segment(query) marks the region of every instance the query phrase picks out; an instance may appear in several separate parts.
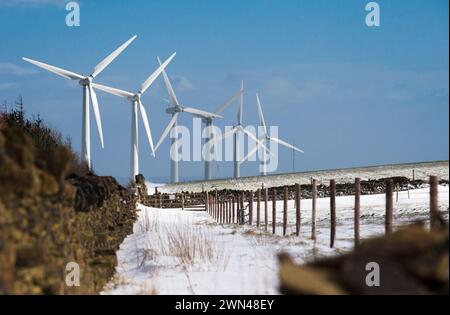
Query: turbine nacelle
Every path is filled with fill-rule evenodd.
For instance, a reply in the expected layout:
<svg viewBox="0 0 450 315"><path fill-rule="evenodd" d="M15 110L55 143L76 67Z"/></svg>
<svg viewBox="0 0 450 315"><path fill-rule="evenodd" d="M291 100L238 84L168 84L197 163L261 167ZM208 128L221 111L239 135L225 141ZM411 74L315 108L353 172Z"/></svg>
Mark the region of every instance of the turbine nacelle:
<svg viewBox="0 0 450 315"><path fill-rule="evenodd" d="M142 94L141 93L137 93L132 96L128 96L127 98L131 103L135 102L139 102L137 103L141 102L141 98Z"/></svg>
<svg viewBox="0 0 450 315"><path fill-rule="evenodd" d="M168 114L174 115L172 114L178 113L183 111L181 107L179 106L176 106L172 107L166 108L165 112Z"/></svg>
<svg viewBox="0 0 450 315"><path fill-rule="evenodd" d="M93 78L90 74L90 76L88 76L84 78L79 80L79 85L83 86L87 86L91 84L92 84L93 80Z"/></svg>

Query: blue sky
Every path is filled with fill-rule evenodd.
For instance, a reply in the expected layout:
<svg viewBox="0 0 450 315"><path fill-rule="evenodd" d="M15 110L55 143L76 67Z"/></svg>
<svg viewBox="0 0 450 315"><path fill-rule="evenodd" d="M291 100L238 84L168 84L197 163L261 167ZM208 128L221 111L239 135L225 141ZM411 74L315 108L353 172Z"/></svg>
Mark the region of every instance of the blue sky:
<svg viewBox="0 0 450 315"><path fill-rule="evenodd" d="M167 57L176 50L177 55L167 69L174 82L178 97L182 103L212 111L238 90L242 78L246 87L244 118L246 124L257 124L255 93L259 91L267 123L279 126L279 136L290 142L294 140L307 153L296 156L296 171L402 162L448 159L449 146L449 54L448 47L449 3L445 0L378 1L381 9L381 27L371 29L365 25L365 1L354 0L276 1L261 0L167 1L79 1L81 8L81 27L68 28L65 23L65 0L0 0L0 101L12 102L22 93L28 114L40 113L47 122L72 138L75 149L79 150L81 134L81 90L77 84L25 63L20 58L25 56L88 75L97 63L128 38L137 33L138 39L97 78L97 82L134 91L157 66L156 56ZM93 163L97 173L123 177L129 174L130 110L127 101L98 92L104 129L106 149L102 150L93 124L91 140ZM158 79L143 98L156 142L169 119L162 98L167 98L162 79ZM167 177L169 173L169 143L165 143L153 159L140 124L140 159L142 172L149 178ZM180 164L180 178L203 177L203 165L200 161ZM279 173L292 171L292 151L279 148ZM223 162L213 168L214 177L227 177L232 175L232 162ZM257 161L243 164L242 175L255 175L258 171ZM219 125L229 125L234 121L237 106L224 112L225 119ZM179 122L190 126L191 118L185 115Z"/></svg>

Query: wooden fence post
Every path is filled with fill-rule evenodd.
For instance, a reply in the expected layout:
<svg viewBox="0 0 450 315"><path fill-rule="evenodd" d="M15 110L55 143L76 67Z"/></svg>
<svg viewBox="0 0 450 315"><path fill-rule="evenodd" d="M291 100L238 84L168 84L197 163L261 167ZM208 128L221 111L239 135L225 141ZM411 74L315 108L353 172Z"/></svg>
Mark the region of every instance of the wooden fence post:
<svg viewBox="0 0 450 315"><path fill-rule="evenodd" d="M232 199L232 223L236 223L236 210L235 203L236 205L235 201L235 197L233 194Z"/></svg>
<svg viewBox="0 0 450 315"><path fill-rule="evenodd" d="M300 203L301 195L300 186L297 182L297 184L295 184L295 199L296 217L296 236L298 236L300 235L301 217L301 201Z"/></svg>
<svg viewBox="0 0 450 315"><path fill-rule="evenodd" d="M218 194L217 189L216 187L214 202L214 209L216 222L218 218L217 216L218 212L218 207L219 209L217 202L219 201L218 198Z"/></svg>
<svg viewBox="0 0 450 315"><path fill-rule="evenodd" d="M224 198L224 207L225 211L224 212L224 223L227 224L228 224L228 200L227 202L226 198Z"/></svg>
<svg viewBox="0 0 450 315"><path fill-rule="evenodd" d="M316 198L317 194L316 187L316 179L312 179L312 187L311 191L312 203L312 210L311 235L311 239L314 240L316 239Z"/></svg>
<svg viewBox="0 0 450 315"><path fill-rule="evenodd" d="M264 218L265 226L265 231L269 230L268 229L268 188L264 188L264 201L265 211L264 215L265 219Z"/></svg>
<svg viewBox="0 0 450 315"><path fill-rule="evenodd" d="M219 196L218 203L218 207L219 213L218 211L219 222L222 223L223 223L223 209L222 198L223 197Z"/></svg>
<svg viewBox="0 0 450 315"><path fill-rule="evenodd" d="M224 212L223 223L225 224L229 223L227 222L228 212L228 203L225 196L223 200L224 208Z"/></svg>
<svg viewBox="0 0 450 315"><path fill-rule="evenodd" d="M393 180L389 179L386 184L386 209L385 228L385 232L386 236L391 235L392 233L392 227L393 207Z"/></svg>
<svg viewBox="0 0 450 315"><path fill-rule="evenodd" d="M249 225L251 226L253 222L253 191L250 191L249 194L249 198L248 202L249 208Z"/></svg>
<svg viewBox="0 0 450 315"><path fill-rule="evenodd" d="M261 194L261 190L259 189L257 189L256 197L257 199L257 216L256 221L257 219L256 223L258 229L260 226L260 204Z"/></svg>
<svg viewBox="0 0 450 315"><path fill-rule="evenodd" d="M216 197L212 194L211 195L211 214L214 219L216 218L216 209L215 205L216 201Z"/></svg>
<svg viewBox="0 0 450 315"><path fill-rule="evenodd" d="M163 208L163 202L162 197L163 199L163 194L160 194L159 197L159 208Z"/></svg>
<svg viewBox="0 0 450 315"><path fill-rule="evenodd" d="M336 187L335 180L333 179L331 180L330 181L330 217L331 221L330 238L330 248L333 248L334 246L336 230Z"/></svg>
<svg viewBox="0 0 450 315"><path fill-rule="evenodd" d="M228 200L228 224L231 224L232 222L231 218L232 214L232 200L230 197Z"/></svg>
<svg viewBox="0 0 450 315"><path fill-rule="evenodd" d="M288 187L286 186L284 186L284 196L283 213L283 236L285 236L287 231L287 227L288 205Z"/></svg>
<svg viewBox="0 0 450 315"><path fill-rule="evenodd" d="M222 206L223 208L221 197L219 197L218 204L218 217L219 223L223 223L222 218L222 209L223 211Z"/></svg>
<svg viewBox="0 0 450 315"><path fill-rule="evenodd" d="M221 223L224 224L225 222L225 203L222 197L221 202Z"/></svg>
<svg viewBox="0 0 450 315"><path fill-rule="evenodd" d="M208 191L206 191L205 194L205 212L206 210L209 214L209 198Z"/></svg>
<svg viewBox="0 0 450 315"><path fill-rule="evenodd" d="M276 193L276 189L274 188L272 188L272 233L275 234L276 230L276 197L277 199Z"/></svg>
<svg viewBox="0 0 450 315"><path fill-rule="evenodd" d="M354 245L355 247L359 245L360 241L360 191L361 193L360 184L360 178L355 178L355 199L354 220Z"/></svg>
<svg viewBox="0 0 450 315"><path fill-rule="evenodd" d="M241 203L240 199L241 199L240 193L237 193L236 211L236 219L238 226L240 223L240 207Z"/></svg>
<svg viewBox="0 0 450 315"><path fill-rule="evenodd" d="M430 229L434 230L439 228L439 209L438 190L439 180L437 176L430 176Z"/></svg>
<svg viewBox="0 0 450 315"><path fill-rule="evenodd" d="M398 182L396 185L396 203L398 203L399 197L399 193L400 187Z"/></svg>
<svg viewBox="0 0 450 315"><path fill-rule="evenodd" d="M185 198L184 193L181 193L181 200L182 210L184 210L185 206Z"/></svg>
<svg viewBox="0 0 450 315"><path fill-rule="evenodd" d="M244 192L241 192L241 197L240 214L240 224L243 225L245 221L244 210L244 203L245 197Z"/></svg>
<svg viewBox="0 0 450 315"><path fill-rule="evenodd" d="M216 195L212 196L212 215L215 220L216 218L216 196L214 196Z"/></svg>

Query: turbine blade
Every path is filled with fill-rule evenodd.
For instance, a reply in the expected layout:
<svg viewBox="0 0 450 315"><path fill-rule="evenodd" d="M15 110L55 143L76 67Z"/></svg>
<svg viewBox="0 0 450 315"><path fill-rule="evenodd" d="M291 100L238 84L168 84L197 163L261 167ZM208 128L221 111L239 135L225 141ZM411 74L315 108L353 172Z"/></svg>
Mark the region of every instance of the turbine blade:
<svg viewBox="0 0 450 315"><path fill-rule="evenodd" d="M191 115L197 116L201 118L222 118L222 116L216 114L201 110L189 107L183 107L182 111L188 113L193 114Z"/></svg>
<svg viewBox="0 0 450 315"><path fill-rule="evenodd" d="M134 93L133 93L115 88L95 83L92 83L92 86L95 88L114 95L125 98L132 97L134 97Z"/></svg>
<svg viewBox="0 0 450 315"><path fill-rule="evenodd" d="M243 100L244 92L244 84L242 80L241 82L241 89L240 104L238 112L238 119L239 125L242 125L243 119L243 104L244 98Z"/></svg>
<svg viewBox="0 0 450 315"><path fill-rule="evenodd" d="M97 65L94 69L93 73L90 75L94 78L108 66L117 56L121 53L136 39L137 35L135 35L132 37L118 48L109 55L98 64Z"/></svg>
<svg viewBox="0 0 450 315"><path fill-rule="evenodd" d="M256 97L257 103L258 113L260 121L260 124L263 128L265 134L267 133L265 120L264 117L262 110L258 93L256 93Z"/></svg>
<svg viewBox="0 0 450 315"><path fill-rule="evenodd" d="M251 150L250 150L248 154L238 162L241 163L242 163L249 159L249 158L255 154L260 147L260 145L258 144Z"/></svg>
<svg viewBox="0 0 450 315"><path fill-rule="evenodd" d="M174 114L172 118L169 122L164 131L155 148L155 152L158 149L161 144L165 139L169 133L171 129L175 123L177 119L177 117L179 113L178 112Z"/></svg>
<svg viewBox="0 0 450 315"><path fill-rule="evenodd" d="M244 91L240 90L229 99L220 107L215 111L215 114L219 115L220 114L232 104L235 99L240 96L243 92Z"/></svg>
<svg viewBox="0 0 450 315"><path fill-rule="evenodd" d="M159 68L152 73L142 85L141 88L140 92L143 94L164 70L165 68L171 61L174 57L175 57L176 53L175 51L162 65L161 62Z"/></svg>
<svg viewBox="0 0 450 315"><path fill-rule="evenodd" d="M222 140L223 140L234 134L237 130L237 127L235 127L231 129L226 132L222 135Z"/></svg>
<svg viewBox="0 0 450 315"><path fill-rule="evenodd" d="M172 104L172 105L179 106L180 106L174 91L171 83L167 74L165 70L162 71L163 76L167 91L168 91L169 97ZM162 65L160 60L159 57L157 57L159 64Z"/></svg>
<svg viewBox="0 0 450 315"><path fill-rule="evenodd" d="M239 129L243 132L250 138L254 140L256 142L267 151L270 152L270 150L265 146L263 142L250 132L240 126L239 125Z"/></svg>
<svg viewBox="0 0 450 315"><path fill-rule="evenodd" d="M155 152L154 145L152 137L151 130L149 125L148 118L146 111L141 101L139 101L139 106L141 114L142 121L143 121L145 129L149 143L152 153L153 157L155 157Z"/></svg>
<svg viewBox="0 0 450 315"><path fill-rule="evenodd" d="M51 72L68 79L75 80L79 80L84 79L84 76L78 74L67 70L63 69L50 65L37 61L27 58L23 57L22 59L39 67Z"/></svg>
<svg viewBox="0 0 450 315"><path fill-rule="evenodd" d="M91 99L92 107L93 107L94 115L98 131L101 143L102 148L104 148L104 143L103 136L102 127L99 109L97 98L96 94L91 85L89 84L88 86L89 90L89 94Z"/></svg>
<svg viewBox="0 0 450 315"><path fill-rule="evenodd" d="M280 139L272 137L269 137L270 140L275 142L279 143L279 144L291 149L295 150L301 153L304 153L304 151L284 141Z"/></svg>

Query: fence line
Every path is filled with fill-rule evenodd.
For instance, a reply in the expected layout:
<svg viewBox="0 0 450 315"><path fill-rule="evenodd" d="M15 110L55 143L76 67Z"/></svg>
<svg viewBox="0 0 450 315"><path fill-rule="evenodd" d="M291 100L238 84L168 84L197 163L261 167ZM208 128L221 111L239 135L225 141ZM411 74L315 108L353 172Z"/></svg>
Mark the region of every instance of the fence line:
<svg viewBox="0 0 450 315"><path fill-rule="evenodd" d="M288 186L284 186L281 192L275 188L268 188L263 186L255 191L224 191L220 193L217 189L200 193L189 193L185 192L174 194L167 194L161 193L155 188L155 195L149 196L146 200L146 204L162 208L180 208L184 210L196 208L205 211L220 224L245 224L254 225L254 215L255 209L254 202L256 202L256 227L260 228L262 222L261 213L262 202L264 202L264 230L268 231L269 219L269 209L268 202L270 197L272 203L272 233L276 235L277 213L277 199L283 199L282 226L283 237L287 235L288 221L288 214L289 190ZM385 181L385 236L391 235L393 230L394 188L397 195L401 187L390 178ZM430 222L430 229L436 229L440 227L439 202L438 198L439 188L439 178L431 175L429 180L430 188L430 212L429 216ZM361 178L355 178L354 187L354 246L358 246L360 242L361 196ZM334 248L336 237L336 199L337 193L336 182L333 178L329 183L330 209L330 247ZM294 187L295 223L295 235L300 236L302 213L301 209L302 189L301 185L297 183ZM318 192L316 179L311 178L311 239L316 240L316 213ZM245 221L245 202L247 202L248 210L248 221ZM325 191L321 183L321 197ZM277 193L281 193L281 197Z"/></svg>
<svg viewBox="0 0 450 315"><path fill-rule="evenodd" d="M269 223L269 209L268 207L269 195L272 202L272 234L276 234L277 216L277 202L280 197L277 194L277 188L267 188L263 186L255 191L248 191L245 195L242 191L227 193L219 197L217 189L213 198L209 192L204 192L205 206L205 210L209 212L219 223L224 224L255 225L258 229L262 223L261 212L262 202L264 202L264 229L267 231ZM387 179L385 183L385 235L388 236L392 234L393 227L394 189L399 190L394 184L393 179ZM440 224L438 192L439 180L437 176L430 176L430 228L433 229L439 228ZM361 196L361 178L355 178L354 187L354 246L357 247L360 243ZM336 222L337 218L336 207L337 206L336 199L337 195L336 182L333 178L329 183L330 209L330 247L334 248L336 239ZM300 236L302 214L301 209L302 189L300 184L295 184L294 196L293 196L295 208L295 235ZM316 217L318 192L316 179L311 178L311 200L312 204L311 223L311 239L316 240ZM288 235L288 214L289 192L288 186L284 186L282 192L283 207L282 220L283 236ZM247 210L248 219L246 223L244 214ZM181 195L184 201L188 200L185 195ZM244 206L246 202L248 211ZM256 221L254 221L255 217L256 211Z"/></svg>

